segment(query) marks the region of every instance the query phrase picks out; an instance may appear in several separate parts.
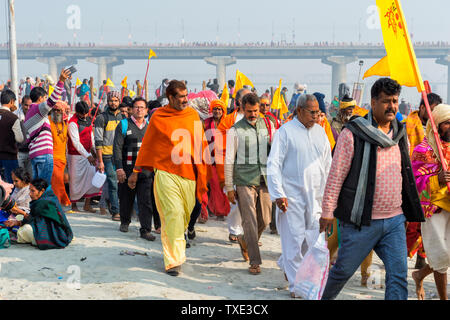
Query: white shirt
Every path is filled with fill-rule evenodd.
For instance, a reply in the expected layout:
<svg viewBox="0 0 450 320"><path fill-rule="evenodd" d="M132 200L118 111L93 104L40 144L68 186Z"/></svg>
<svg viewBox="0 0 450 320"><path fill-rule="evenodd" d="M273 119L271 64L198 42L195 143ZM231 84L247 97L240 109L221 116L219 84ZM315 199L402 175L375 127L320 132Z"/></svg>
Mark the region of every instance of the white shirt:
<svg viewBox="0 0 450 320"><path fill-rule="evenodd" d="M68 126L68 133L70 137L74 147L80 154L81 155L87 158L91 155L90 150L86 150L80 141L78 127L76 123L74 122L70 122ZM95 145L93 132L91 135L92 143L93 147Z"/></svg>

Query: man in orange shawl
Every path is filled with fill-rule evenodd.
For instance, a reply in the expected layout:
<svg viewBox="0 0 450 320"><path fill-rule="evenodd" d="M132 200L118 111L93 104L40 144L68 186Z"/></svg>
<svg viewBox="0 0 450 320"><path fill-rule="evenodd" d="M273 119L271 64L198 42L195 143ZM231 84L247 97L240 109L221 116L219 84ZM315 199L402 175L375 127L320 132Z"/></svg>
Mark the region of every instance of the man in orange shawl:
<svg viewBox="0 0 450 320"><path fill-rule="evenodd" d="M419 110L414 111L410 113L406 120L406 129L410 146L410 156L411 158L415 147L419 145L424 140L425 132L425 127L428 120L428 114L426 110L425 103L422 98L419 106ZM411 258L417 253L417 258L415 268L419 269L426 265L425 261L426 255L423 247L421 233L421 223L410 222L407 227L406 231L407 243L408 257ZM431 93L427 95L431 110L436 106L443 102L440 96L434 93Z"/></svg>
<svg viewBox="0 0 450 320"><path fill-rule="evenodd" d="M51 182L52 188L61 205L68 206L71 204L70 200L66 192L64 180L64 171L67 163L66 154L66 150L68 138L68 127L67 123L64 119L64 114L69 107L66 102L58 101L53 109L50 113L49 117L53 142L53 170Z"/></svg>
<svg viewBox="0 0 450 320"><path fill-rule="evenodd" d="M184 82L172 80L166 90L166 94L170 104L157 109L153 114L142 142L132 174L128 179L128 184L131 189L135 189L138 173L145 169L155 171L154 186L155 201L161 220L161 239L163 250L165 269L169 275L178 276L182 265L186 260L186 241L184 236L190 220L190 215L195 205L196 197L201 203L203 194L207 192L208 170L208 146L205 137L202 123L196 110L188 106L188 92Z"/></svg>
<svg viewBox="0 0 450 320"><path fill-rule="evenodd" d="M226 136L227 132L235 123L244 118L244 110L241 108L242 98L247 94L252 92L249 90L244 88L237 91L235 99L236 108L233 112L227 115L223 121L221 121L216 131L215 140L215 156L217 172L221 187L223 187L225 183L224 172L224 168L226 149ZM237 243L237 236L244 233L242 226L242 222L239 209L237 205L233 205L230 209L230 213L227 217L227 220L229 232L229 240L234 243Z"/></svg>

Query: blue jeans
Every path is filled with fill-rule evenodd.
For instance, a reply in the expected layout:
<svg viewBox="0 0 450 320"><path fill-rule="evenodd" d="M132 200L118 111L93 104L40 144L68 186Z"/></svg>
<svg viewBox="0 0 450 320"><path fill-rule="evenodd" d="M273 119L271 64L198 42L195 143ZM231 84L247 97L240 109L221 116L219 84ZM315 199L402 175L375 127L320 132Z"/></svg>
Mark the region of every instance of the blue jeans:
<svg viewBox="0 0 450 320"><path fill-rule="evenodd" d="M46 180L49 185L51 185L51 181L53 170L53 156L52 154L48 154L46 155L38 156L32 159L31 160L33 175L33 179L40 178Z"/></svg>
<svg viewBox="0 0 450 320"><path fill-rule="evenodd" d="M346 283L351 278L362 262L369 253L373 249L383 262L386 270L385 291L385 300L407 300L408 296L407 283L407 255L405 221L405 216L401 214L394 217L386 219L372 220L370 226L363 226L360 231L350 224L346 223L341 223L340 227L341 235L341 246L338 252L338 257L335 265L331 268L324 292L322 298L324 300L335 299Z"/></svg>
<svg viewBox="0 0 450 320"><path fill-rule="evenodd" d="M118 185L115 165L113 163L112 159L105 159L104 157L103 161L105 169L105 173L107 176L109 199L111 206L111 214L118 214L119 212L118 188Z"/></svg>
<svg viewBox="0 0 450 320"><path fill-rule="evenodd" d="M17 168L18 166L18 160L0 160L0 174L2 175L2 179L7 182L11 184L13 183L11 174L13 170Z"/></svg>

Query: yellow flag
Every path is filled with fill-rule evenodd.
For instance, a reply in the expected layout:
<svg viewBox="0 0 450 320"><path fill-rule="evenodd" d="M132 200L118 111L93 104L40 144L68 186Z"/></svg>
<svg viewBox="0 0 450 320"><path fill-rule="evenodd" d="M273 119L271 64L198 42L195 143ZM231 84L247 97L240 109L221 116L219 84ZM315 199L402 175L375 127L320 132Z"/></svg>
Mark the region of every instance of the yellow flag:
<svg viewBox="0 0 450 320"><path fill-rule="evenodd" d="M122 87L127 88L127 76L125 76L125 77L122 81L121 83Z"/></svg>
<svg viewBox="0 0 450 320"><path fill-rule="evenodd" d="M108 78L106 83L105 86L115 87L114 83Z"/></svg>
<svg viewBox="0 0 450 320"><path fill-rule="evenodd" d="M76 84L77 88L78 86L82 85L82 81L78 78L77 77Z"/></svg>
<svg viewBox="0 0 450 320"><path fill-rule="evenodd" d="M282 83L282 79L280 79L278 88L275 91L272 100L271 109L276 110L281 109L282 107L282 101L280 92Z"/></svg>
<svg viewBox="0 0 450 320"><path fill-rule="evenodd" d="M381 26L385 47L387 54L387 63L389 67L390 77L395 80L401 85L417 88L419 92L425 91L425 89L419 68L418 67L416 56L411 42L404 15L400 4L400 0L375 0L379 10ZM386 60L382 64L386 65Z"/></svg>
<svg viewBox="0 0 450 320"><path fill-rule="evenodd" d="M50 85L49 84L48 96L50 97L53 91L54 91L54 87Z"/></svg>
<svg viewBox="0 0 450 320"><path fill-rule="evenodd" d="M238 91L243 88L244 85L248 85L252 87L254 87L253 83L249 80L250 79L238 70L236 70L236 74L235 89L233 96L233 99L236 95L237 91Z"/></svg>
<svg viewBox="0 0 450 320"><path fill-rule="evenodd" d="M151 59L153 57L157 57L156 53L151 49L150 48L149 53L148 59Z"/></svg>
<svg viewBox="0 0 450 320"><path fill-rule="evenodd" d="M229 98L229 92L226 84L225 84L222 92L221 99L225 104L228 108Z"/></svg>
<svg viewBox="0 0 450 320"><path fill-rule="evenodd" d="M385 76L389 77L390 75L389 65L388 58L389 57L385 56L369 69L364 73L363 79L367 78L368 77L376 75L379 76Z"/></svg>
<svg viewBox="0 0 450 320"><path fill-rule="evenodd" d="M136 95L136 93L134 91L130 90L128 92L130 97L132 98L132 97Z"/></svg>

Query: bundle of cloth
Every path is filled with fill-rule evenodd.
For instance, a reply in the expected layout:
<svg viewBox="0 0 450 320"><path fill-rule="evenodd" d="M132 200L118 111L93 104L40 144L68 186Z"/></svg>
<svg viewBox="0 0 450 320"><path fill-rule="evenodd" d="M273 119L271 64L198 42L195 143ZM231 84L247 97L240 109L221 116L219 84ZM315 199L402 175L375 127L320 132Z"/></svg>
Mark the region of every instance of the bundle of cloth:
<svg viewBox="0 0 450 320"><path fill-rule="evenodd" d="M211 90L205 90L195 93L189 93L188 97L189 105L195 109L198 113L200 117L203 121L212 116L210 109L210 103L214 100L218 99L216 93Z"/></svg>

